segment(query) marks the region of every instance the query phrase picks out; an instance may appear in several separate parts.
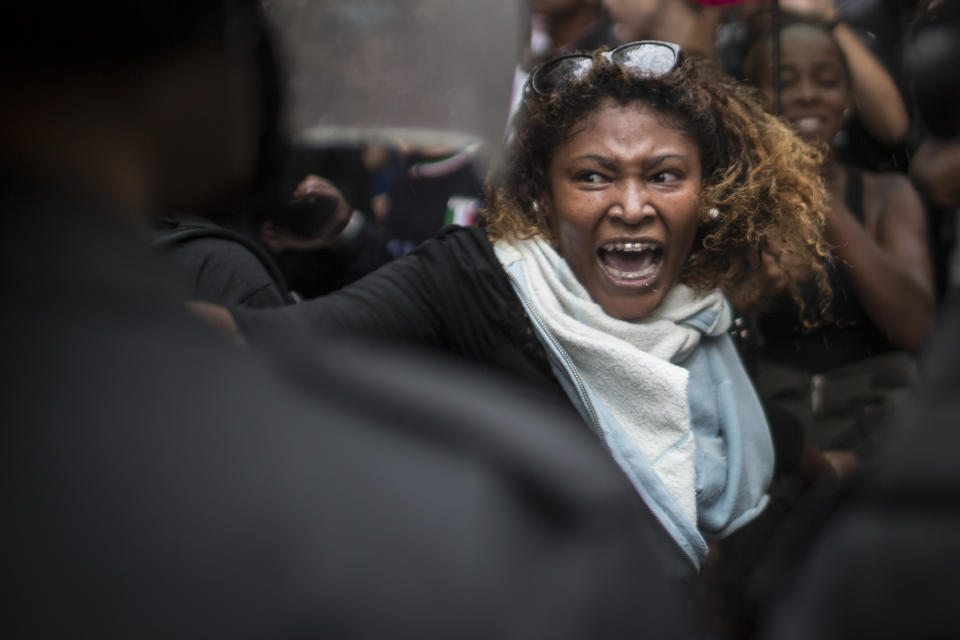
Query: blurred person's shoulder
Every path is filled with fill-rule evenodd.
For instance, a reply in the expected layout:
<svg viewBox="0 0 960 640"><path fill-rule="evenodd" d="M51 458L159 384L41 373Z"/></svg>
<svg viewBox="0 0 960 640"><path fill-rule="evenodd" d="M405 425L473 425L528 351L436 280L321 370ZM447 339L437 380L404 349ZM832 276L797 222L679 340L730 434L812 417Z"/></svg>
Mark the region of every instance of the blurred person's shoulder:
<svg viewBox="0 0 960 640"><path fill-rule="evenodd" d="M155 231L152 241L153 247L169 258L176 271L180 272L191 298L229 306L247 306L257 308L284 306L293 302L283 274L268 251L259 242L243 233L202 218L181 217L162 220Z"/></svg>

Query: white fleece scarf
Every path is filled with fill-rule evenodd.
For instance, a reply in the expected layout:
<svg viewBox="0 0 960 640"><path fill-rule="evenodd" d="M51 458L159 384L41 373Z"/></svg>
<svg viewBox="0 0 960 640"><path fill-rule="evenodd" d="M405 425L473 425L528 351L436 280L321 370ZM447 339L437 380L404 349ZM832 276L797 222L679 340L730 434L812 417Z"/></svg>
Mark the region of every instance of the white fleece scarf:
<svg viewBox="0 0 960 640"><path fill-rule="evenodd" d="M524 240L508 237L496 242L497 255L505 266L521 258L531 304L570 357L601 403L614 415L643 453L664 485L693 524L697 522L695 452L687 394L688 371L678 364L699 344L703 332L682 322L706 309L715 310L717 319L708 330L708 335L720 335L729 327L731 315L728 305L719 290L697 296L691 288L678 283L669 291L657 309L642 320L630 322L611 317L593 300L562 257L540 236Z"/></svg>

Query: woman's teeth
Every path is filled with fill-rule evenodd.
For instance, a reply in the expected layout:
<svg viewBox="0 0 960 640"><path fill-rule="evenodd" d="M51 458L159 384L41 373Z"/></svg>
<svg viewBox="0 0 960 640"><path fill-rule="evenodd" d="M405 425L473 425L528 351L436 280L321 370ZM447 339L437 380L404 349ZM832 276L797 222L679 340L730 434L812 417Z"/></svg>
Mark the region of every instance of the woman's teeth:
<svg viewBox="0 0 960 640"><path fill-rule="evenodd" d="M603 245L598 252L601 264L607 272L618 278L626 280L637 280L649 277L656 273L662 259L662 247L654 243L642 242L616 242Z"/></svg>
<svg viewBox="0 0 960 640"><path fill-rule="evenodd" d="M812 132L817 130L821 127L823 120L818 117L803 117L793 121L794 127L798 132Z"/></svg>

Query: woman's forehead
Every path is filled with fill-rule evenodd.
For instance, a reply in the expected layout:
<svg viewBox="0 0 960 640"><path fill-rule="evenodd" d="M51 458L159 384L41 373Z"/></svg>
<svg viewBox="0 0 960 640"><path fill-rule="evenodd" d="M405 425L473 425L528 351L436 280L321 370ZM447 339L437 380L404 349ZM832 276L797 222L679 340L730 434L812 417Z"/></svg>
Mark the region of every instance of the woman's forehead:
<svg viewBox="0 0 960 640"><path fill-rule="evenodd" d="M639 97L627 102L620 102L611 98L605 99L598 103L596 107L587 113L574 128L573 135L579 131L595 125L601 122L607 126L618 121L643 119L648 121L648 126L675 130L683 135L690 136L681 123L677 115L654 101Z"/></svg>
<svg viewBox="0 0 960 640"><path fill-rule="evenodd" d="M826 58L834 60L839 65L843 64L842 54L838 45L831 35L818 26L805 24L797 24L786 27L781 33L781 47L784 60L799 61L807 61L814 57L821 59Z"/></svg>
<svg viewBox="0 0 960 640"><path fill-rule="evenodd" d="M843 56L839 47L831 35L818 25L803 23L796 23L785 27L780 31L781 63L791 65L796 64L805 65L814 59L818 60L821 64L825 62L834 63L845 68ZM752 83L761 88L772 85L774 60L772 36L767 35L750 47L747 54L745 68L746 74Z"/></svg>
<svg viewBox="0 0 960 640"><path fill-rule="evenodd" d="M676 122L676 118L661 111L654 105L640 99L621 104L609 98L603 101L581 119L573 128L563 147L590 145L602 142L613 146L650 143L667 144L675 146L691 147L698 152L698 146L692 136Z"/></svg>

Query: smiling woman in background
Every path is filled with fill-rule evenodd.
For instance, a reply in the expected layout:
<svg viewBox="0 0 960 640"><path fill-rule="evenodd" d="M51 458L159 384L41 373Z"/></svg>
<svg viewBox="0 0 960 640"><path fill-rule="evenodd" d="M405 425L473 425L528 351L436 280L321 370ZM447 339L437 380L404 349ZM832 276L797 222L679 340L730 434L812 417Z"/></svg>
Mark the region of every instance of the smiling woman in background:
<svg viewBox="0 0 960 640"><path fill-rule="evenodd" d="M783 294L772 309L758 318L765 343L756 378L761 395L799 416L814 443L823 448L856 448L869 440L891 400L914 380L912 353L921 346L933 324L934 294L925 213L920 198L904 174L878 174L836 161L833 142L855 108L848 66L828 26L807 19L793 18L781 29L782 116L809 145L827 150L821 170L829 195L824 212L826 218L825 237L832 247L836 265L829 267L834 299L825 321L812 333L799 327L797 305ZM746 72L773 106L773 75L770 36L762 36L747 54ZM788 261L778 266L768 260L771 284L791 268Z"/></svg>
<svg viewBox="0 0 960 640"><path fill-rule="evenodd" d="M775 456L764 414L727 333L732 314L721 289L752 286L758 246L783 247L825 280L821 235L823 188L817 173L818 154L709 63L684 58L676 45L648 40L594 55L576 54L547 62L530 75L506 163L488 180L486 228L448 228L413 252L337 293L278 311L237 311L238 324L253 344L264 333L288 332L292 322L321 333L344 330L434 346L511 375L575 408L632 482L669 539L666 547L697 568L707 555L707 539L724 537L751 520L764 508Z"/></svg>

